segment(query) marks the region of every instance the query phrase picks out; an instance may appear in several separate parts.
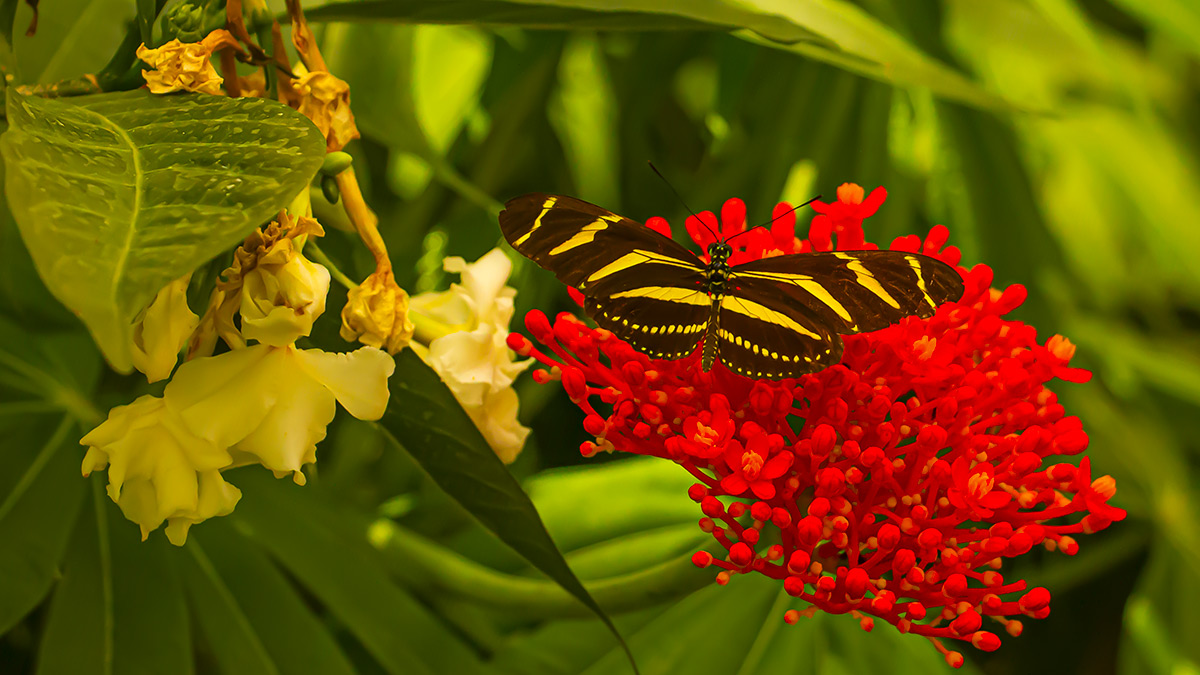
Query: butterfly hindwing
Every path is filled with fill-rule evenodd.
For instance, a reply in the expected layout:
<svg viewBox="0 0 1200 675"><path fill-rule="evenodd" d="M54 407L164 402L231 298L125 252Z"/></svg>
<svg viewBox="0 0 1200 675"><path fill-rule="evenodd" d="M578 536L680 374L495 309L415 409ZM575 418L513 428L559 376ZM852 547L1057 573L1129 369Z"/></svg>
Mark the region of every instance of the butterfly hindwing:
<svg viewBox="0 0 1200 675"><path fill-rule="evenodd" d="M795 377L822 369L839 361L842 353L842 341L829 328L779 293L767 286L762 293L757 289L735 288L721 298L717 325L710 329L718 340L717 354L728 369L754 379Z"/></svg>
<svg viewBox="0 0 1200 675"><path fill-rule="evenodd" d="M583 201L560 195L531 194L509 200L499 218L503 235L515 249L555 275L562 281L590 295L625 289L636 283L656 284L656 280L668 280L689 272L698 273L704 269L700 260L683 246L643 225Z"/></svg>
<svg viewBox="0 0 1200 675"><path fill-rule="evenodd" d="M907 316L930 317L939 304L960 299L964 289L961 277L953 267L928 256L902 251L838 251L773 257L738 265L732 269L733 285L755 295L771 292L784 295L793 303L802 307L836 333L849 334L879 330L897 322Z"/></svg>
<svg viewBox="0 0 1200 675"><path fill-rule="evenodd" d="M587 295L584 309L600 327L610 330L620 338L655 359L680 359L693 351L707 328L711 304L710 297L698 283L687 283L703 279L698 273L679 274L666 285L653 284L641 279L640 284L604 295Z"/></svg>

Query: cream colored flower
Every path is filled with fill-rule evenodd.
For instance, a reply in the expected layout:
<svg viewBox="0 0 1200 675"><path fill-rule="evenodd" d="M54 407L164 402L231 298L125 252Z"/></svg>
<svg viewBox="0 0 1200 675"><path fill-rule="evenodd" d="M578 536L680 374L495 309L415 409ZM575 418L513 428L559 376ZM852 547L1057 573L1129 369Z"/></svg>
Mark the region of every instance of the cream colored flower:
<svg viewBox="0 0 1200 675"><path fill-rule="evenodd" d="M242 276L241 309L241 332L244 337L275 346L289 345L300 337L309 335L315 319L323 313L331 276L326 268L308 260L296 250L295 237L298 233L294 227L288 236L277 240L259 254L254 268ZM318 236L324 233L314 219L300 218L301 223L306 221L316 228Z"/></svg>
<svg viewBox="0 0 1200 675"><path fill-rule="evenodd" d="M134 367L145 374L149 382L154 382L167 378L176 364L180 350L198 325L199 317L188 307L186 293L190 278L190 274L173 281L159 291L155 298L136 320L133 331L132 360Z"/></svg>
<svg viewBox="0 0 1200 675"><path fill-rule="evenodd" d="M333 420L337 402L358 419L375 420L383 415L389 396L387 380L395 369L394 359L380 350L368 347L347 354L257 345L182 364L163 394L168 406L177 412L190 429L217 445L231 447L235 465L260 463L280 477L291 473L296 483L304 484L303 464L315 462L316 444L326 436L326 426Z"/></svg>
<svg viewBox="0 0 1200 675"><path fill-rule="evenodd" d="M140 525L143 540L166 520L166 534L171 543L182 547L191 525L212 517L228 515L241 497L241 492L221 478L220 469L230 465L232 457L224 446L196 435L161 398L142 396L130 404L112 409L106 421L87 434L80 442L90 447L82 463L82 474L87 477L94 470L108 468L108 494L130 521Z"/></svg>
<svg viewBox="0 0 1200 675"><path fill-rule="evenodd" d="M406 291L397 285L390 270L373 272L362 284L350 290L341 315L342 323L340 334L343 339L351 342L356 340L368 346L384 349L394 355L408 344L415 328L409 318L409 307L410 299Z"/></svg>
<svg viewBox="0 0 1200 675"><path fill-rule="evenodd" d="M328 72L318 70L311 72L302 72L295 82L295 88L300 97L299 112L308 117L318 128L327 139L327 152L340 151L352 140L360 137L350 105L350 91L347 83ZM297 72L304 70L298 65Z"/></svg>
<svg viewBox="0 0 1200 675"><path fill-rule="evenodd" d="M452 391L502 460L508 462L514 461L530 431L516 420L518 404L517 397L511 386L516 377L531 364L531 360L516 362L506 343L509 323L514 311L515 289L505 285L512 268L511 261L498 249L494 249L471 265L457 257L446 258L444 269L461 274L461 282L443 292L421 294L412 298L410 310L417 326L417 338L428 343L428 352L418 351Z"/></svg>
<svg viewBox="0 0 1200 675"><path fill-rule="evenodd" d="M211 33L198 43L182 43L177 38L156 49L150 49L141 44L135 53L140 60L150 65L153 70L143 70L142 74L150 91L156 94L164 94L178 91L197 92L216 95L221 93L222 78L217 73L211 62L212 54L221 47L239 48L238 43L228 31L220 29Z"/></svg>
<svg viewBox="0 0 1200 675"><path fill-rule="evenodd" d="M188 358L211 355L218 336L234 349L244 348L246 339L254 339L267 344L282 346L310 333L313 321L323 312L330 278L328 270L305 259L299 251L297 239L303 240L310 236L323 236L323 229L316 220L306 217L295 218L281 210L277 220L249 235L235 252L232 265L222 272L199 328L192 337ZM241 331L234 320L239 311L242 317Z"/></svg>

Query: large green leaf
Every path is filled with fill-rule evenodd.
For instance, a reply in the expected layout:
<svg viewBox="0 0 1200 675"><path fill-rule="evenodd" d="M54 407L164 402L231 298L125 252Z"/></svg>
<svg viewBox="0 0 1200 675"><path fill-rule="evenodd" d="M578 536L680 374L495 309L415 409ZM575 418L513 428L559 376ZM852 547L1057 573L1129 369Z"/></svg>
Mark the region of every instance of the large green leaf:
<svg viewBox="0 0 1200 675"><path fill-rule="evenodd" d="M227 518L207 522L202 532L193 531L189 536L188 548L193 549L192 575L199 571L204 576L203 587L213 589L217 597L200 598L199 586L194 605L199 613L202 603L212 609L218 609L216 605L228 605L216 615L202 620L209 626L209 639L218 653L226 651L215 642L214 623L224 618L240 630L239 643L255 640L280 673L324 675L351 675L354 670L327 628L304 601L280 569L250 540L238 533Z"/></svg>
<svg viewBox="0 0 1200 675"><path fill-rule="evenodd" d="M0 634L4 633L39 603L49 590L58 572L58 566L77 515L86 482L79 476L79 455L72 421L64 416L56 423L47 424L46 416L25 415L22 428L6 430L0 448L0 469L5 475L5 483L14 480L10 488L0 493Z"/></svg>
<svg viewBox="0 0 1200 675"><path fill-rule="evenodd" d="M244 491L234 519L245 526L248 537L262 545L278 562L351 631L376 661L391 675L431 673L474 673L480 668L474 654L434 616L403 589L393 583L375 559L376 555L359 530L337 526L339 519L319 503L311 488L306 490L276 480L264 471L254 469L239 471L233 478Z"/></svg>
<svg viewBox="0 0 1200 675"><path fill-rule="evenodd" d="M738 25L666 12L640 11L615 11L599 12L589 8L554 5L550 3L530 3L519 0L444 0L434 3L423 0L366 0L359 2L334 2L306 11L306 17L313 21L389 21L419 24L454 24L515 26L532 29L634 31L701 30L728 30Z"/></svg>
<svg viewBox="0 0 1200 675"><path fill-rule="evenodd" d="M518 25L533 28L591 28L661 30L665 28L712 29L731 31L746 39L825 62L880 81L900 85L928 87L942 97L980 107L1010 107L1004 100L987 92L959 72L925 54L887 26L853 4L839 0L811 0L801 3L790 0L669 0L518 0L514 2L462 2L416 3L405 0L374 0L362 3L336 3L313 10L308 16L316 20L341 21L386 20L433 23L457 23L471 18L472 22Z"/></svg>
<svg viewBox="0 0 1200 675"><path fill-rule="evenodd" d="M76 525L63 561L60 578L55 588L38 650L37 675L113 675L113 589L111 575L112 561L108 538L108 510L100 475L91 478L91 498Z"/></svg>
<svg viewBox="0 0 1200 675"><path fill-rule="evenodd" d="M189 540L188 547L192 557L181 565L190 597L190 606L209 644L213 645L213 655L225 673L253 672L265 675L277 675L281 672L267 651L238 598L228 587L224 579L215 569L197 542Z"/></svg>
<svg viewBox="0 0 1200 675"><path fill-rule="evenodd" d="M167 282L186 273L239 240L289 202L311 180L326 150L322 135L306 118L274 101L198 95L156 96L140 91L61 99L23 97L10 88L7 106L10 128L0 139L0 149L7 164L6 193L12 212L46 286L85 322L113 368L123 372L130 371L131 320Z"/></svg>
<svg viewBox="0 0 1200 675"><path fill-rule="evenodd" d="M79 419L93 421L96 415L87 399L95 383L99 359L84 335L64 336L44 334L36 341L29 340L28 333L0 318L0 580L0 634L9 629L44 598L58 574L59 564L74 525L86 482L80 476L81 449L77 444Z"/></svg>
<svg viewBox="0 0 1200 675"><path fill-rule="evenodd" d="M614 625L572 571L550 537L530 499L484 439L472 421L439 377L410 349L398 354L396 372L390 379L390 404L381 423L390 437L403 447L429 474L440 487L476 517L484 526L595 613L624 645Z"/></svg>
<svg viewBox="0 0 1200 675"><path fill-rule="evenodd" d="M79 521L61 567L61 576L55 589L39 651L38 668L39 675L64 674L132 675L146 673L191 674L194 666L191 637L183 590L172 558L179 553L161 535L142 543L134 530L120 525L127 524L116 505L105 495L102 476L91 477L91 501Z"/></svg>
<svg viewBox="0 0 1200 675"><path fill-rule="evenodd" d="M124 519L118 520L119 511L107 498L104 504L116 526L109 530L112 563L114 675L138 675L142 673L171 673L177 675L190 675L194 670L191 635L183 585L176 570L175 559L183 553L168 542L164 536L156 536L141 542L136 532Z"/></svg>
<svg viewBox="0 0 1200 675"><path fill-rule="evenodd" d="M135 3L128 0L59 0L41 5L37 17L36 33L29 35L25 34L33 19L32 3L20 0L13 24L13 45L16 58L17 72L16 83L51 83L95 72L105 64L126 34L128 21L135 15Z"/></svg>

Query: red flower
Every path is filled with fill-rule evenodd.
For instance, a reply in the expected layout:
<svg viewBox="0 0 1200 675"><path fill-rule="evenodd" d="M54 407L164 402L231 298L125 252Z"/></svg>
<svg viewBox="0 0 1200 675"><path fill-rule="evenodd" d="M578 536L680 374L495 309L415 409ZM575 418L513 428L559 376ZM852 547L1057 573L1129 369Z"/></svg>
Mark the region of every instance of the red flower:
<svg viewBox="0 0 1200 675"><path fill-rule="evenodd" d="M810 228L810 239L814 250L824 251L832 250L830 234L838 234L838 245L841 250L872 248L877 247L865 245L862 226L863 220L875 214L888 195L883 187L877 187L864 201L864 189L854 183L843 183L837 190L838 201L827 204L818 200L812 203L813 210L822 215L815 217Z"/></svg>
<svg viewBox="0 0 1200 675"><path fill-rule="evenodd" d="M884 331L846 337L842 363L795 380L755 381L732 374L718 362L708 374L699 370L699 352L679 361L654 361L609 333L564 312L552 323L542 312L529 312L525 324L541 347L517 333L508 336L511 348L544 364L534 375L538 382L559 381L586 415L584 426L596 438L580 447L583 454L618 451L657 456L677 463L698 480L688 493L705 514L699 524L729 552L723 559L697 552L694 563L721 568L717 583L728 583L731 574L760 573L781 581L786 591L811 606L784 614L788 624L816 611L851 614L869 631L878 618L905 632L927 636L954 667L962 665L963 655L945 648L941 639L963 640L986 652L999 648L999 636L982 628L985 616L1015 637L1023 627L1013 616L1046 617L1049 613L1049 591L1000 575L1005 559L1023 555L1039 545L1071 555L1079 549L1072 535L1097 531L1126 515L1109 504L1116 483L1108 476L1093 480L1086 456L1077 466L1051 462L1055 456L1081 454L1088 442L1078 418L1068 416L1047 384L1052 378L1085 382L1091 373L1067 366L1075 348L1059 335L1040 345L1033 327L1003 317L1025 301L1025 288L991 289L992 270L981 264L962 272L967 290L959 302L943 304L929 320L910 317ZM831 247L830 234L837 234L839 249L875 248L863 240L862 220L874 213L887 195L880 187L863 200L863 189L847 184L839 188L839 202L819 205L807 241L794 238L792 215L736 240L733 262ZM914 236L898 238L891 248L925 253L957 266L962 255L947 244L948 229L937 225L924 240ZM745 230L745 205L730 199L720 215L698 214L713 229L727 236ZM688 218L688 231L701 247L713 238L696 218ZM651 219L655 230L670 233L665 220Z"/></svg>
<svg viewBox="0 0 1200 675"><path fill-rule="evenodd" d="M969 510L974 518L992 518L995 510L1007 506L1012 500L1012 495L1001 490L995 490L995 469L990 463L982 462L972 467L967 457L959 457L953 464L951 476L953 487L948 488L947 497L956 508Z"/></svg>
<svg viewBox="0 0 1200 675"><path fill-rule="evenodd" d="M720 484L722 490L730 496L742 496L749 489L758 499L772 499L777 492L773 481L783 475L793 464L796 455L789 450L784 450L784 438L777 434L767 434L750 421L742 427L743 434L750 436L744 447L736 441L729 443L723 457L728 470Z"/></svg>

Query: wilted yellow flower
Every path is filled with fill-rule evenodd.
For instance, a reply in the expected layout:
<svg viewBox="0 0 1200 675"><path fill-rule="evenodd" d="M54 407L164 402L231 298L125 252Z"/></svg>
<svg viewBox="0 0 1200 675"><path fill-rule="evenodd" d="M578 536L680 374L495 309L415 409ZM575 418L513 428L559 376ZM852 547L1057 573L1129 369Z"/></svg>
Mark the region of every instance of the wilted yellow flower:
<svg viewBox="0 0 1200 675"><path fill-rule="evenodd" d="M318 70L311 72L303 72L295 82L295 87L300 97L299 112L308 117L318 128L327 139L327 152L340 151L347 144L360 136L350 106L350 91L347 83L328 72ZM303 67L297 66L297 71L302 71Z"/></svg>
<svg viewBox="0 0 1200 675"><path fill-rule="evenodd" d="M395 354L408 344L413 334L414 327L408 316L410 299L407 293L397 285L391 272L387 269L373 273L361 284L348 292L348 298L341 315L342 321L340 336L347 341L359 341L369 346L385 349L389 354Z"/></svg>
<svg viewBox="0 0 1200 675"><path fill-rule="evenodd" d="M323 439L339 402L352 416L369 421L381 418L389 397L387 380L396 367L393 358L376 348L363 348L348 354L257 345L183 363L163 393L168 405L179 414L189 428L218 446L230 447L236 465L260 463L280 477L291 473L298 484L304 484L303 464L315 462L316 444Z"/></svg>
<svg viewBox="0 0 1200 675"><path fill-rule="evenodd" d="M515 289L505 285L512 270L511 261L498 248L493 250L470 265L461 257L449 257L444 262L445 271L461 274L461 282L444 292L419 294L411 299L411 314L417 325L417 338L428 343L428 353L418 352L441 377L474 421L497 455L506 463L513 462L521 449L530 430L517 421L518 399L511 386L515 378L531 364L532 360L516 362L506 343L509 323L514 311Z"/></svg>
<svg viewBox="0 0 1200 675"><path fill-rule="evenodd" d="M217 73L211 62L212 54L221 47L239 48L238 43L228 31L220 29L212 32L198 43L182 43L177 38L156 49L150 49L143 45L138 47L136 54L140 60L150 65L152 70L142 70L149 91L156 94L164 94L178 91L197 92L216 95L221 93L222 78Z"/></svg>
<svg viewBox="0 0 1200 675"><path fill-rule="evenodd" d="M280 212L278 219L249 235L234 253L233 263L224 271L214 290L207 310L189 348L189 358L211 354L218 334L231 348L245 347L245 339L255 339L268 344L285 345L309 333L313 322L324 310L330 275L326 269L307 260L299 253L296 239L303 236L322 236L324 232L317 220L306 217L295 218L285 212ZM241 331L233 321L240 310L242 317Z"/></svg>
<svg viewBox="0 0 1200 675"><path fill-rule="evenodd" d="M313 321L325 311L325 299L329 288L330 274L326 268L308 260L296 250L296 237L302 234L324 235L320 225L312 218L300 218L295 226L288 231L288 236L278 239L259 250L254 267L243 275L240 310L242 336L273 346L287 346L300 337L310 335Z"/></svg>
<svg viewBox="0 0 1200 675"><path fill-rule="evenodd" d="M200 318L188 307L186 295L190 274L171 282L160 291L148 307L144 309L135 322L133 330L132 360L134 367L145 374L149 382L156 382L169 376L177 361L180 350L198 324Z"/></svg>
<svg viewBox="0 0 1200 675"><path fill-rule="evenodd" d="M194 434L177 414L161 398L142 396L129 405L112 408L106 421L87 434L80 442L90 447L82 463L82 474L87 477L94 470L108 468L108 494L129 520L140 525L143 540L166 520L166 534L171 543L182 547L191 525L212 517L228 515L241 497L241 492L221 478L220 469L230 465L232 457L224 446Z"/></svg>

